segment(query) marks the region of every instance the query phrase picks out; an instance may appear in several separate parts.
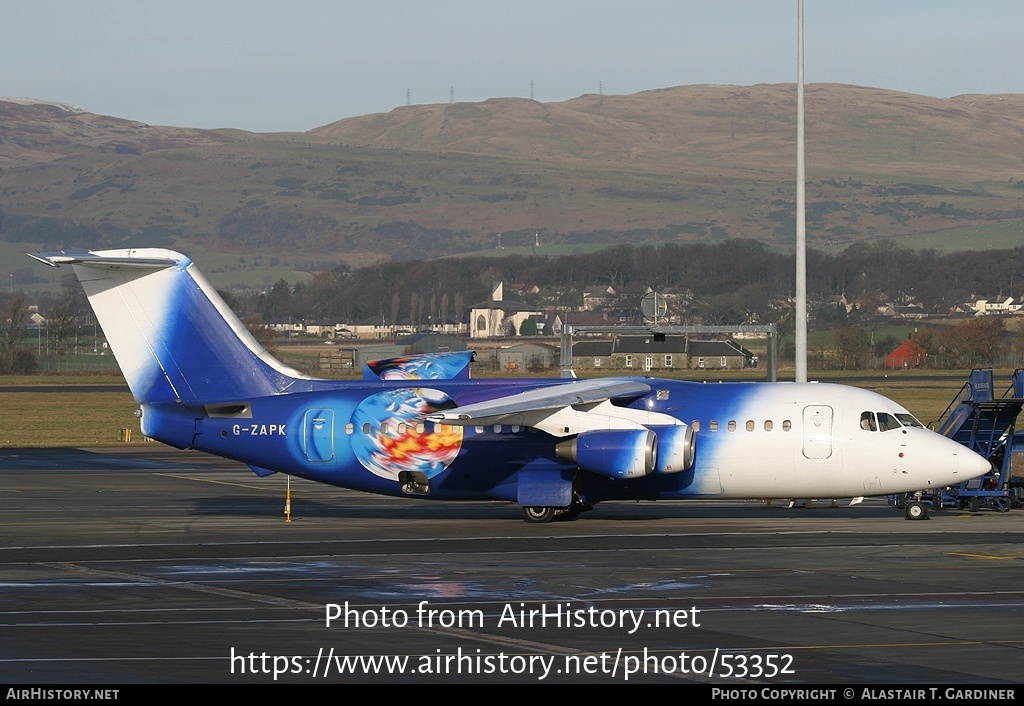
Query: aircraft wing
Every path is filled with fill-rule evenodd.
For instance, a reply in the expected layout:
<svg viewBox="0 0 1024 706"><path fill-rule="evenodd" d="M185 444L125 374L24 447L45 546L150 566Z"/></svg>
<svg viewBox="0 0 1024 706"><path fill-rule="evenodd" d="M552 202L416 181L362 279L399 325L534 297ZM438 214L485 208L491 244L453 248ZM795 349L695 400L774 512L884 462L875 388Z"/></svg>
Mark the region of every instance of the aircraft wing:
<svg viewBox="0 0 1024 706"><path fill-rule="evenodd" d="M478 424L483 425L500 422L514 415L525 415L529 417L546 417L559 410L578 405L595 405L615 399L635 398L649 393L651 389L647 383L635 379L613 378L579 380L532 390L434 413L427 416L429 420L463 426ZM527 421L527 426L534 426Z"/></svg>

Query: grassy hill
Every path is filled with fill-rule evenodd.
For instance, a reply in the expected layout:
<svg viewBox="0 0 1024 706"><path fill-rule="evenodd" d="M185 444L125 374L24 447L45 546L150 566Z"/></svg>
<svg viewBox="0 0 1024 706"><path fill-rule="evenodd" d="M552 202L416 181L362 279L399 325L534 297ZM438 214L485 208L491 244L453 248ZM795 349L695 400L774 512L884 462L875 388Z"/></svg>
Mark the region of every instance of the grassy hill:
<svg viewBox="0 0 1024 706"><path fill-rule="evenodd" d="M622 242L714 241L732 237L753 238L783 247L791 243L794 225L795 89L792 85L684 86L624 96L586 96L550 105L513 97L468 104L406 106L387 113L343 120L305 133L257 134L236 130L206 131L154 126L47 105L0 104L0 279L28 280L27 266L7 253L64 246L174 246L202 259L217 284L262 283L343 263L359 266L390 258L429 258L492 249L501 233L503 247L531 248L537 232L547 252L567 253ZM900 238L901 243L956 250L1001 247L1024 240L1024 95L966 96L938 99L873 88L818 83L807 87L808 239L811 247L835 248L863 239Z"/></svg>

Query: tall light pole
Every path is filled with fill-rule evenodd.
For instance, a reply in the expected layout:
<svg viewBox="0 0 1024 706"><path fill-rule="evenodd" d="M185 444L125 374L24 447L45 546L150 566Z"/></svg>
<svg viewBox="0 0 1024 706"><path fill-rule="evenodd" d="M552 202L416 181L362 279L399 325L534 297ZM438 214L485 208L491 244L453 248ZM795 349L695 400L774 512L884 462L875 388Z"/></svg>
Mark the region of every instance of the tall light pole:
<svg viewBox="0 0 1024 706"><path fill-rule="evenodd" d="M807 382L807 317L806 272L805 167L804 132L804 55L803 22L803 0L798 0L798 59L797 82L797 176L796 217L795 330L795 382Z"/></svg>

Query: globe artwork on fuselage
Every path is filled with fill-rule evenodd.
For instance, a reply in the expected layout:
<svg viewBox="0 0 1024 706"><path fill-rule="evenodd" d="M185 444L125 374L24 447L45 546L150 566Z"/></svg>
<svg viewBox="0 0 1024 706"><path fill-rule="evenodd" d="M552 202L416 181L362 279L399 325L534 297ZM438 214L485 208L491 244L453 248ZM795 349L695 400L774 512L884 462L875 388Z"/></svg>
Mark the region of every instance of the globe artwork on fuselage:
<svg viewBox="0 0 1024 706"><path fill-rule="evenodd" d="M360 463L368 470L381 477L397 481L401 471L423 472L429 478L441 472L454 461L461 448L463 429L457 426L422 421L425 415L457 406L446 393L429 388L401 388L375 394L363 400L352 414L356 432L353 436L352 448Z"/></svg>

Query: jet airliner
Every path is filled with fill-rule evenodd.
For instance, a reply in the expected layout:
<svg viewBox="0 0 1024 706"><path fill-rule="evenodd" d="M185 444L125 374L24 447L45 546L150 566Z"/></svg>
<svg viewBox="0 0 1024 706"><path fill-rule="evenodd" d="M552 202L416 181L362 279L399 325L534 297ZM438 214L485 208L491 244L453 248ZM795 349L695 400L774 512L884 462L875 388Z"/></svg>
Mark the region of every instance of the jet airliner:
<svg viewBox="0 0 1024 706"><path fill-rule="evenodd" d="M923 427L905 408L878 394L847 386L811 383L701 383L649 378L470 380L471 352L418 355L369 363L360 382L316 379L283 365L260 346L188 257L174 251L149 248L31 255L49 266L73 266L139 407L143 434L175 447L195 449L244 462L260 477L278 472L365 492L445 500L501 500L519 504L527 521L571 520L603 500L635 500L851 497L899 494L956 484L988 472L990 463L963 446ZM915 501L907 504L907 518L926 518L926 507Z"/></svg>

